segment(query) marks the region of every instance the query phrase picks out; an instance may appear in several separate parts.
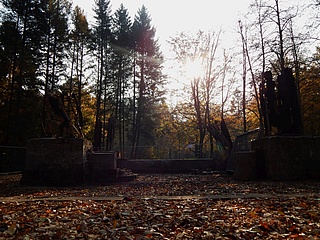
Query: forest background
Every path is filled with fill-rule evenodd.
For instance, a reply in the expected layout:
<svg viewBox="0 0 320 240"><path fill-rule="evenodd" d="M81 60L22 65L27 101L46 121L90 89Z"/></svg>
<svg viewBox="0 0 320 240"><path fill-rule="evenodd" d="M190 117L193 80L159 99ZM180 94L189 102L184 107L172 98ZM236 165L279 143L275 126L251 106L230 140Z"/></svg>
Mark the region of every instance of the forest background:
<svg viewBox="0 0 320 240"><path fill-rule="evenodd" d="M222 39L224 29L202 30L195 32L178 32L168 40L172 55L171 64L175 77L164 71L165 61L147 6L142 5L132 19L124 4L112 13L110 0L98 0L94 1L92 22L88 22L85 11L68 0L26 0L1 0L0 29L0 145L25 146L28 138L59 136L83 137L92 141L96 150L114 150L129 158L192 158L196 150L201 157L212 157L221 152L221 146L209 128L222 129L220 123L225 123L232 138L261 126L261 114L259 110L259 90L262 80L261 73L270 70L275 75L279 74L283 65L293 69L301 107L304 135L320 135L320 80L319 71L320 51L318 45L319 12L320 2L316 0L306 1L302 4L291 1L272 1L254 0L246 12L235 24L236 34L230 47ZM174 81L184 82L182 91L174 92L175 100L170 97L170 84ZM53 99L58 107L54 112ZM65 127L67 131L61 132L60 127ZM57 114L63 107L63 114Z"/></svg>

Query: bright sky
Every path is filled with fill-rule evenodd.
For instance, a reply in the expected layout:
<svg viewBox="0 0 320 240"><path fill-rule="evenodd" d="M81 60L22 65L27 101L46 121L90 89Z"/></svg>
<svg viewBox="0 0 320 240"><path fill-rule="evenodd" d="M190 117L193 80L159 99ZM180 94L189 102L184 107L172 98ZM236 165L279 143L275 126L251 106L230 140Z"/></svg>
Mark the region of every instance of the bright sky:
<svg viewBox="0 0 320 240"><path fill-rule="evenodd" d="M170 38L183 31L194 33L199 30L209 31L210 30L217 32L221 29L223 31L222 42L226 42L230 45L235 41L240 41L240 35L235 33L238 29L238 21L244 13L247 13L249 4L253 2L253 0L224 0L218 1L198 0L194 1L178 0L110 0L112 13L121 6L121 2L128 9L132 22L138 10L143 5L146 7L152 20L152 24L156 29L156 36L159 40L163 54L166 60L164 72L170 76L173 69L167 66L172 66L169 60L172 54L170 51L170 46L167 42ZM73 0L74 6L78 5L84 10L89 22L92 23L94 0ZM174 86L181 85L177 80L176 84L171 82ZM173 77L169 77L171 81L175 81ZM225 47L228 48L232 46L227 46Z"/></svg>
<svg viewBox="0 0 320 240"><path fill-rule="evenodd" d="M152 24L156 29L156 35L162 47L162 51L165 53L168 48L166 41L177 33L183 31L190 31L194 32L200 29L203 30L222 29L229 31L235 31L237 27L237 22L241 13L247 12L249 4L254 0L227 0L217 1L199 0L195 1L177 0L111 0L112 13L119 8L121 3L127 8L133 20L138 10L143 4L146 7L152 19ZM92 9L94 5L94 0L73 0L74 6L79 5L85 12L88 18L89 22L92 21Z"/></svg>

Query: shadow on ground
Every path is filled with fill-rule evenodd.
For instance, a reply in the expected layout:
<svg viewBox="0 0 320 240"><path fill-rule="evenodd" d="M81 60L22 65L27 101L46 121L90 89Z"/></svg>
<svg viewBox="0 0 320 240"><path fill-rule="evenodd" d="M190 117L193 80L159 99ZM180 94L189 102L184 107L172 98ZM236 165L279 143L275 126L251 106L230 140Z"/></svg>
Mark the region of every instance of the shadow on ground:
<svg viewBox="0 0 320 240"><path fill-rule="evenodd" d="M254 197L263 194L267 196L278 195L282 194L287 196L294 195L317 195L320 191L320 181L250 181L244 182L234 180L231 175L220 173L208 173L204 174L185 174L139 175L136 180L128 182L124 182L96 185L84 185L73 187L66 187L26 186L20 184L21 174L9 175L0 175L0 196L5 197L22 197L30 199L35 198L78 197L138 197L145 198L152 197L187 196L209 197L218 196L239 196Z"/></svg>

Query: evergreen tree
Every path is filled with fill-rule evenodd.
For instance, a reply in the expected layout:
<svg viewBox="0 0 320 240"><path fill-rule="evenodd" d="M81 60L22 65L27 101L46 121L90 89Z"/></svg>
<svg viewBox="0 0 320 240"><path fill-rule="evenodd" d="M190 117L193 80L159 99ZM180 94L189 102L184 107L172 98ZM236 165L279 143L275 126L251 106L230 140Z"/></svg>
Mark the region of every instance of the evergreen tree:
<svg viewBox="0 0 320 240"><path fill-rule="evenodd" d="M158 115L157 110L158 105L163 99L163 93L162 89L165 83L164 78L161 71L162 67L163 59L159 49L159 46L155 38L155 30L151 25L151 19L144 5L142 6L135 17L133 28L133 33L135 56L135 77L139 80L134 82L134 96L138 97L133 99L133 101L135 106L134 111L136 110L134 121L132 143L132 150L131 157L134 158L137 156L137 146L140 144L153 144L155 135L154 130L157 124Z"/></svg>
<svg viewBox="0 0 320 240"><path fill-rule="evenodd" d="M1 27L1 42L3 54L1 58L3 65L1 69L1 81L6 82L7 89L4 91L8 94L4 106L8 123L1 125L6 127L6 143L11 144L22 144L27 137L27 129L31 130L35 128L31 126L25 127L29 117L34 119L30 123L36 123L35 118L35 111L31 108L39 105L29 104L36 98L37 104L39 95L38 91L39 86L38 75L38 69L41 63L41 45L43 37L44 7L42 1L25 1L7 0L2 2L5 9L2 17L3 21Z"/></svg>
<svg viewBox="0 0 320 240"><path fill-rule="evenodd" d="M67 78L66 73L66 66L64 62L65 60L67 47L69 47L69 27L68 23L71 11L71 3L67 0L49 0L47 4L47 17L46 22L47 26L45 51L46 53L45 78L45 93L47 93L49 89L52 91L56 89L59 85L60 80Z"/></svg>
<svg viewBox="0 0 320 240"><path fill-rule="evenodd" d="M116 137L115 142L117 140L120 152L124 151L125 140L126 134L125 130L128 130L129 120L129 113L124 110L129 110L128 101L130 94L129 89L130 83L129 81L132 75L132 49L133 43L131 35L132 33L132 23L127 10L122 3L120 7L115 13L113 19L113 24L112 33L113 37L112 44L112 50L111 66L113 83L110 94L113 100L113 107L114 119L116 120L117 132L116 136L114 132L109 125L107 143L107 149L109 150L113 147L112 144L113 143L112 139Z"/></svg>
<svg viewBox="0 0 320 240"><path fill-rule="evenodd" d="M84 126L84 121L82 113L82 102L83 94L85 94L85 85L87 84L84 80L85 75L86 71L86 63L85 59L89 57L90 49L89 45L91 41L91 35L88 23L85 15L84 14L83 10L76 6L73 12L73 29L71 33L71 38L72 46L70 54L71 63L70 76L67 86L66 86L69 97L68 100L68 110L69 116L73 114L74 124L79 130L79 132L82 136L82 130Z"/></svg>
<svg viewBox="0 0 320 240"><path fill-rule="evenodd" d="M94 142L94 148L98 150L101 149L101 141L105 143L106 116L107 102L107 97L106 95L108 79L108 72L109 70L108 61L110 50L110 46L111 32L110 28L111 26L110 5L110 1L102 0L96 0L94 9L96 22L94 28L94 40L95 44L96 56L98 64L97 68L98 76L97 74L96 93L96 110L95 119Z"/></svg>
<svg viewBox="0 0 320 240"><path fill-rule="evenodd" d="M49 102L49 96L53 94L57 97L61 97L59 91L60 87L68 80L67 71L67 50L69 47L69 22L71 11L71 3L67 0L48 0L46 3L46 14L45 27L46 31L44 35L45 39L42 49L43 51L43 64L40 70L44 84L44 98L42 114L43 135L50 135L48 136L59 134L56 131L58 122L51 124L53 116Z"/></svg>

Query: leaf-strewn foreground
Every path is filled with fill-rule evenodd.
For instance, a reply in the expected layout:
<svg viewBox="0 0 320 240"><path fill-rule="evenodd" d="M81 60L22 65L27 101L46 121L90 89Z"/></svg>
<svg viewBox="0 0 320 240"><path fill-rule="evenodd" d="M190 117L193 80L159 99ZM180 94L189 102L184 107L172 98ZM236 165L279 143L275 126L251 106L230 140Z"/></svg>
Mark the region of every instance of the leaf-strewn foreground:
<svg viewBox="0 0 320 240"><path fill-rule="evenodd" d="M20 175L0 176L0 239L319 239L320 233L320 199L318 195L320 188L320 182L316 181L272 182L237 182L228 176L211 173L207 175L142 175L132 182L95 186L85 186L69 188L26 187L19 184Z"/></svg>

